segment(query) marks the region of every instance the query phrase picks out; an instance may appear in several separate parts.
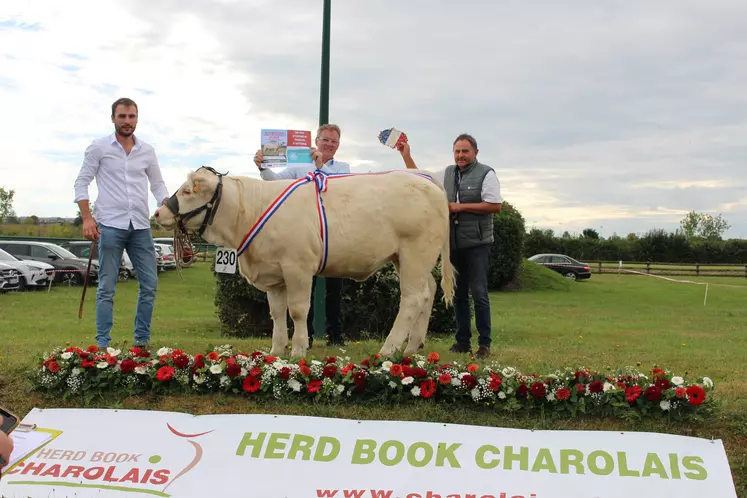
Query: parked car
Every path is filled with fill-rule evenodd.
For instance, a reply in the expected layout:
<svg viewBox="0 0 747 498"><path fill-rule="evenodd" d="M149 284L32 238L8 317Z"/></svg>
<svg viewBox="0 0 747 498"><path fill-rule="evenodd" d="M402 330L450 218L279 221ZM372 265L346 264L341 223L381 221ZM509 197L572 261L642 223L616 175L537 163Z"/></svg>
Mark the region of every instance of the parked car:
<svg viewBox="0 0 747 498"><path fill-rule="evenodd" d="M194 248L190 242L189 244L184 246L182 250L182 257L183 267L187 267L191 265L195 256L195 252ZM167 245L171 247L171 251L174 252L173 243L173 237L159 237L153 239L154 243L158 243Z"/></svg>
<svg viewBox="0 0 747 498"><path fill-rule="evenodd" d="M584 263L578 261L568 256L560 254L538 254L527 259L547 267L559 273L565 277L571 280L587 279L591 277L590 266Z"/></svg>
<svg viewBox="0 0 747 498"><path fill-rule="evenodd" d="M165 244L158 243L154 243L156 251L157 267L158 271L164 271L168 269L176 269L176 263L173 251L172 246Z"/></svg>
<svg viewBox="0 0 747 498"><path fill-rule="evenodd" d="M50 279L54 278L54 267L45 263L27 260L23 261L17 258L4 250L0 249L0 262L7 266L11 267L19 272L19 290L23 290L27 287L43 287L49 284Z"/></svg>
<svg viewBox="0 0 747 498"><path fill-rule="evenodd" d="M88 240L78 240L76 241L70 241L60 244L60 247L66 249L74 254L78 257L87 261L91 251L92 242ZM118 275L118 281L125 281L132 277L135 277L136 273L134 267L127 254L127 250L124 250ZM97 263L96 264L100 266L98 259L98 244L94 250L92 261Z"/></svg>
<svg viewBox="0 0 747 498"><path fill-rule="evenodd" d="M20 278L17 270L0 262L0 294L12 290L17 290L19 287Z"/></svg>
<svg viewBox="0 0 747 498"><path fill-rule="evenodd" d="M20 259L38 261L52 265L55 270L54 282L58 283L63 282L72 285L82 284L86 273L88 260L79 258L69 251L55 244L35 241L11 241L1 240L0 248ZM92 262L89 274L89 283L95 283L98 279L98 264Z"/></svg>

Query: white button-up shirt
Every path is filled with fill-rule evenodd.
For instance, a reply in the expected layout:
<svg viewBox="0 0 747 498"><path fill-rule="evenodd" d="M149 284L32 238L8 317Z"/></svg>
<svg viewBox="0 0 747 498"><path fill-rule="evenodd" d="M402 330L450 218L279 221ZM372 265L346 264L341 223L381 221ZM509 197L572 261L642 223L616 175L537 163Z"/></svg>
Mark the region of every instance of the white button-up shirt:
<svg viewBox="0 0 747 498"><path fill-rule="evenodd" d="M260 170L260 175L262 179L267 180L298 179L305 177L307 173L315 171L317 168L313 165L307 165L303 166L289 166L278 173L269 168ZM327 173L350 173L350 168L349 164L335 159L330 159L319 169Z"/></svg>
<svg viewBox="0 0 747 498"><path fill-rule="evenodd" d="M150 229L148 198L148 181L150 181L150 189L159 206L169 194L162 176L154 148L149 144L135 137L135 144L128 156L113 132L112 134L95 140L86 149L82 166L75 182L75 202L89 199L88 186L95 177L98 190L94 215L97 222L103 225L121 229L128 229L131 222L134 229Z"/></svg>

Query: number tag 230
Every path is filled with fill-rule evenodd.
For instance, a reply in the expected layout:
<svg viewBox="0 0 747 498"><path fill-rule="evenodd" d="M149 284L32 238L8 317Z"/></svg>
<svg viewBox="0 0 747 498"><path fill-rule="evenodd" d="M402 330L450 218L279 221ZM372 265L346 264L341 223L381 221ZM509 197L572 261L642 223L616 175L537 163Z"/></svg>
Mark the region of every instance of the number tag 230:
<svg viewBox="0 0 747 498"><path fill-rule="evenodd" d="M235 250L230 248L220 247L216 251L215 270L217 273L236 274L237 258L237 254Z"/></svg>

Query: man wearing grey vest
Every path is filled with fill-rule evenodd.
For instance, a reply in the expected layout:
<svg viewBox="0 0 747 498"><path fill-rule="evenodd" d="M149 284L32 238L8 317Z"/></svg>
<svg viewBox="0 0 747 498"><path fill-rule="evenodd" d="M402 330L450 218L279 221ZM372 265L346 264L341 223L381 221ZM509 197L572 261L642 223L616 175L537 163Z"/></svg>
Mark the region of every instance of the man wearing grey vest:
<svg viewBox="0 0 747 498"><path fill-rule="evenodd" d="M452 221L450 233L452 263L458 273L454 303L457 327L455 344L449 350L453 352L471 353L471 326L469 290L474 301L476 324L478 335L478 350L476 356L482 358L489 356L491 343L491 318L488 291L488 268L493 240L493 214L500 211L502 201L499 182L493 168L478 161L477 156L478 150L476 140L467 133L457 137L453 144L454 164L447 167L443 173L443 183L449 203ZM409 144L405 142L397 146L408 168L417 169L410 153Z"/></svg>

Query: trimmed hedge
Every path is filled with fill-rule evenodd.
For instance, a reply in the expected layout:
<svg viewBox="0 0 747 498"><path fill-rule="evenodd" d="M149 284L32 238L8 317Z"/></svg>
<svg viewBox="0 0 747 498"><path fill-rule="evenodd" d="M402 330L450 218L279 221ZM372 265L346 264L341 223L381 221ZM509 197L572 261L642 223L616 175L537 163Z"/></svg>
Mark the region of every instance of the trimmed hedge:
<svg viewBox="0 0 747 498"><path fill-rule="evenodd" d="M383 338L388 334L399 310L399 281L394 266L390 264L384 267L364 282L357 282L346 278L343 283L342 296L343 337L352 340L366 338ZM234 337L271 336L272 326L266 294L247 283L238 273L233 275L215 273L217 281L215 303L223 334ZM504 202L501 213L494 215L494 241L489 270L489 288L493 290L499 289L516 280L518 271L522 263L524 220L519 212L508 203ZM440 262L432 273L438 285L429 325L429 334L452 334L456 327L453 308L446 308L442 300L443 292L440 286L441 269Z"/></svg>

